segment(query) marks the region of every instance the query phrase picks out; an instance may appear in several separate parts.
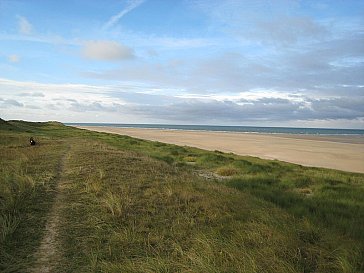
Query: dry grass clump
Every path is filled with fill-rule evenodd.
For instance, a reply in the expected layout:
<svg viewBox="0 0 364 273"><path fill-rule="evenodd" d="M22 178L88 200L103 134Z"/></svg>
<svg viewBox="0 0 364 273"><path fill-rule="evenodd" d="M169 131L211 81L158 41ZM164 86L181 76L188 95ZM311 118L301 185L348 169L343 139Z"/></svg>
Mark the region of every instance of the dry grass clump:
<svg viewBox="0 0 364 273"><path fill-rule="evenodd" d="M114 192L108 191L104 196L103 201L104 205L111 214L116 217L121 217L125 214L126 214L132 203L132 199L130 194L128 190L122 190L124 191L119 191L118 194L112 193Z"/></svg>
<svg viewBox="0 0 364 273"><path fill-rule="evenodd" d="M197 158L196 156L187 156L183 158L185 162L192 163L196 162Z"/></svg>
<svg viewBox="0 0 364 273"><path fill-rule="evenodd" d="M297 189L297 192L305 196L311 196L313 194L313 190L310 188L301 188Z"/></svg>
<svg viewBox="0 0 364 273"><path fill-rule="evenodd" d="M223 176L231 176L235 175L239 173L239 170L237 168L230 166L225 166L218 168L216 171L217 174Z"/></svg>

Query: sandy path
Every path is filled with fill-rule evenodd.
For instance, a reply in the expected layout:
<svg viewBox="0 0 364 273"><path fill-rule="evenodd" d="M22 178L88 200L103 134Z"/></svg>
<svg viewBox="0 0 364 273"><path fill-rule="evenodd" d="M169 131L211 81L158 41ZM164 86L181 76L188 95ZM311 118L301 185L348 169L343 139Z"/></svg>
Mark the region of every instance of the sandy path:
<svg viewBox="0 0 364 273"><path fill-rule="evenodd" d="M364 137L360 136L317 136L283 135L258 134L242 133L218 132L192 131L145 129L86 126L76 126L79 128L102 132L113 133L162 142L196 147L208 150L218 150L226 152L232 152L241 155L248 155L268 159L277 159L283 161L309 166L322 167L354 172L364 173Z"/></svg>
<svg viewBox="0 0 364 273"><path fill-rule="evenodd" d="M41 244L38 250L35 254L35 260L36 258L35 266L29 272L36 273L43 273L54 272L56 266L59 262L61 257L60 245L58 238L58 229L61 223L60 214L62 208L63 198L63 192L62 188L65 181L63 176L65 169L65 163L69 155L69 147L67 151L62 158L59 165L57 172L57 178L56 195L51 209L48 217L45 229L45 233L42 239Z"/></svg>

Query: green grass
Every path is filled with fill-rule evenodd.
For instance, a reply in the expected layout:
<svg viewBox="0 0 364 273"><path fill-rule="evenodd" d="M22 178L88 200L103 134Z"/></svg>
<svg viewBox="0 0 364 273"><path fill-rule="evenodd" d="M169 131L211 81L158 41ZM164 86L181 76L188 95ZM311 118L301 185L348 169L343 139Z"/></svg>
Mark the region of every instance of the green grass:
<svg viewBox="0 0 364 273"><path fill-rule="evenodd" d="M0 270L4 272L23 272L34 263L33 255L39 246L48 214L55 196L55 184L60 175L66 182L63 189L64 205L61 210L59 232L62 248L58 272L329 272L364 272L364 248L364 175L317 168L310 168L282 162L265 160L166 144L110 134L91 132L64 126L58 123L33 123L14 121L0 124L0 173ZM214 173L227 179L207 179L197 174L202 172ZM60 162L67 151L68 155L63 173L59 173ZM40 142L38 146L28 147L28 139L31 135Z"/></svg>
<svg viewBox="0 0 364 273"><path fill-rule="evenodd" d="M0 271L5 272L18 272L23 268L28 266L31 262L30 256L38 246L46 220L46 216L52 203L54 194L54 182L57 176L57 168L64 146L63 142L59 140L51 141L47 138L40 137L39 141L43 144L35 147L28 147L28 132L22 132L18 127L12 127L11 130L2 130L0 136L1 155L0 164Z"/></svg>

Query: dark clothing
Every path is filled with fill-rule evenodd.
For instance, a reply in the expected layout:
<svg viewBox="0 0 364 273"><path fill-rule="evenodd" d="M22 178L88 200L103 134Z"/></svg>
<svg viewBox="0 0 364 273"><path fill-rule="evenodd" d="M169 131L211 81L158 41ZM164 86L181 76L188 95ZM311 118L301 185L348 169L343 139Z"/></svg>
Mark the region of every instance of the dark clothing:
<svg viewBox="0 0 364 273"><path fill-rule="evenodd" d="M36 143L33 138L30 138L30 145L32 146L36 144Z"/></svg>

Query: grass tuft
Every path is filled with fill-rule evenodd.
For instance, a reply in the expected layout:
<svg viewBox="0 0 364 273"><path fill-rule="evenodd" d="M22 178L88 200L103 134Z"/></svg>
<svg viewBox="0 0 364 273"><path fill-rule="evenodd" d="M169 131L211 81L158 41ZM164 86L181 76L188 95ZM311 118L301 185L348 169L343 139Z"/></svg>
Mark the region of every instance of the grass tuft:
<svg viewBox="0 0 364 273"><path fill-rule="evenodd" d="M103 201L104 204L107 209L113 216L120 217L124 216L130 207L132 200L129 193L126 190L122 191L118 194L113 193L109 191L105 194Z"/></svg>
<svg viewBox="0 0 364 273"><path fill-rule="evenodd" d="M0 242L2 243L13 234L18 226L20 221L19 217L14 214L1 214L0 217Z"/></svg>
<svg viewBox="0 0 364 273"><path fill-rule="evenodd" d="M216 171L217 174L223 176L233 176L239 173L239 170L237 168L230 166L222 166L224 167L219 167Z"/></svg>

